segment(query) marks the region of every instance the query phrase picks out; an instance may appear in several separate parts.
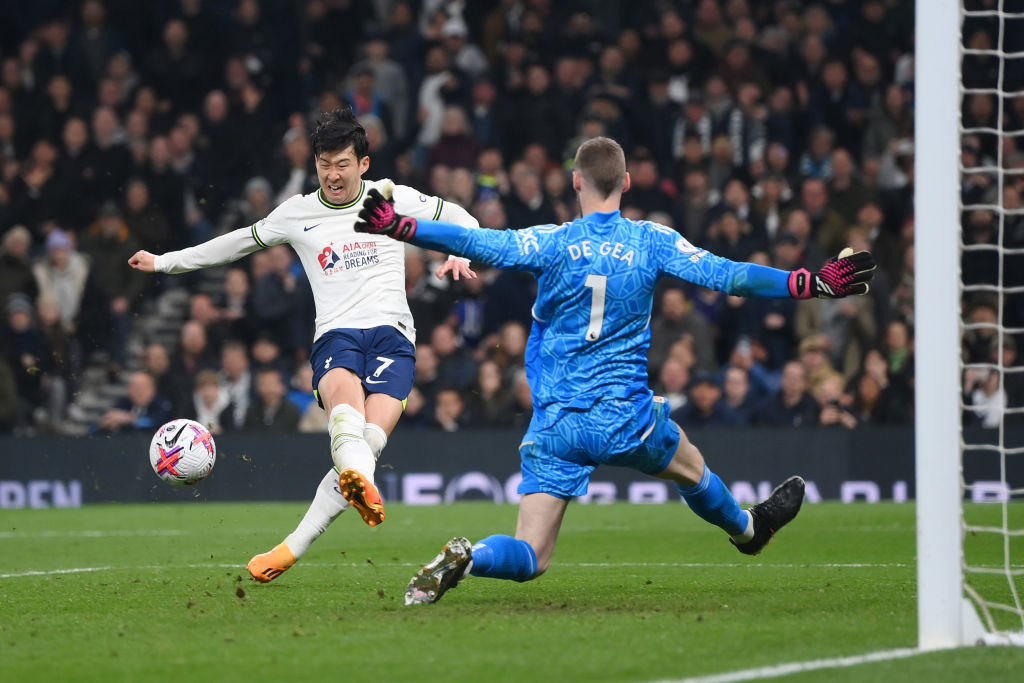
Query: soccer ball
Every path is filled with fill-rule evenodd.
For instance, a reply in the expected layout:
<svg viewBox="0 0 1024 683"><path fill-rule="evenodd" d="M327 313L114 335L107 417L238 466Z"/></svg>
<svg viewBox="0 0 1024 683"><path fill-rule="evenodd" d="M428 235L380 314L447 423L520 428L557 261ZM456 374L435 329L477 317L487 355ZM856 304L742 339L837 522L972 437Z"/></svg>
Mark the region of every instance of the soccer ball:
<svg viewBox="0 0 1024 683"><path fill-rule="evenodd" d="M159 478L172 485L194 485L209 475L213 468L216 460L216 448L210 431L197 422L187 419L177 419L164 424L154 435L151 441L149 453L152 467Z"/></svg>

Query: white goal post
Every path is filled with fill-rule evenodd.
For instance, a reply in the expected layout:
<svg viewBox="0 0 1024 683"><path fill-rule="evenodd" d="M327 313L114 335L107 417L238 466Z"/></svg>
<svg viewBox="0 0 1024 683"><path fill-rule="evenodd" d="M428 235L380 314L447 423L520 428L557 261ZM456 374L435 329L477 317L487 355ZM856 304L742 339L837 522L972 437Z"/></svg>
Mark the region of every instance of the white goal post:
<svg viewBox="0 0 1024 683"><path fill-rule="evenodd" d="M1004 102L1003 78L1004 1L998 0L989 8L967 11L962 0L916 0L915 115L915 390L918 647L929 650L984 643L1024 645L1024 632L996 632L986 603L965 580L964 537L969 528L964 521L963 499L966 488L962 476L964 441L961 425L962 366L961 353L961 298L966 290L961 283L961 152L962 60L965 54L961 32L964 18L984 15L998 22L1000 36L991 49L979 52L1000 59L998 86L991 91L1001 112ZM1020 601L1014 588L1017 571L1010 564L1005 509L1002 533L1005 541L1005 572L1014 599L1005 609L1020 613ZM1006 219L1000 205L986 206L999 216L1000 229ZM1003 117L1000 112L996 128L987 132L1001 137ZM984 624L968 595L981 605L986 619ZM992 171L1002 179L1002 154ZM997 296L1003 296L999 288L992 288ZM1004 468L1003 485L1008 488Z"/></svg>

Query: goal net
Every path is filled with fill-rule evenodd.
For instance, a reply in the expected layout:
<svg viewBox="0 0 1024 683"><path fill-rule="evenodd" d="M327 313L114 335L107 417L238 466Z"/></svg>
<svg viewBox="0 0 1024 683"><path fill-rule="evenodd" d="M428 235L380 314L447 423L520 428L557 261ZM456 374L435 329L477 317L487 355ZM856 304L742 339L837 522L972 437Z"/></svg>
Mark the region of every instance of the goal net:
<svg viewBox="0 0 1024 683"><path fill-rule="evenodd" d="M1024 189L1024 0L917 0L916 111L916 272L915 290L917 482L919 646L929 649L979 643L1024 645L1024 394L1024 366L1018 364L1024 345L1024 211L1020 200Z"/></svg>

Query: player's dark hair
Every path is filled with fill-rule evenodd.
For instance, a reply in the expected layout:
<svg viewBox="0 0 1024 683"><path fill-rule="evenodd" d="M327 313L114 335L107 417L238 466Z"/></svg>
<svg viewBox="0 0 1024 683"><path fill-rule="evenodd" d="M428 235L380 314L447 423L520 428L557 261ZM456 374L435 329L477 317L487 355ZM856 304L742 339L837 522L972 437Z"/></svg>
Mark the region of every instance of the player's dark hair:
<svg viewBox="0 0 1024 683"><path fill-rule="evenodd" d="M583 143L579 148L575 157L574 170L580 173L583 178L602 198L606 198L616 191L621 189L625 179L626 167L624 153L620 145L612 139L604 137L595 137Z"/></svg>
<svg viewBox="0 0 1024 683"><path fill-rule="evenodd" d="M318 118L316 126L311 136L311 145L315 156L319 156L325 152L334 152L343 150L351 144L357 160L367 156L369 144L366 133L363 127L357 120L350 106L345 107L322 112Z"/></svg>

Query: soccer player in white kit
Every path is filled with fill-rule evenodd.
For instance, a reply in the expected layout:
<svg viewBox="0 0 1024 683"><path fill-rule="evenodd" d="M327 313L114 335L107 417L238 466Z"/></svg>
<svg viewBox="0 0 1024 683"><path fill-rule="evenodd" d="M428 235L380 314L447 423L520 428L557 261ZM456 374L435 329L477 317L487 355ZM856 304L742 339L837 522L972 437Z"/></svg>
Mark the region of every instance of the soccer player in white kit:
<svg viewBox="0 0 1024 683"><path fill-rule="evenodd" d="M295 530L273 549L252 558L247 569L258 582L269 582L288 569L350 504L370 527L385 520L384 504L374 483L375 462L402 412L414 380L415 330L405 291L403 243L353 231L367 191L392 187L396 209L403 214L478 228L478 222L461 207L386 180L369 181L361 178L370 166L366 133L349 108L322 113L311 139L320 187L316 193L292 196L255 225L240 228L196 246L159 255L139 250L128 263L141 271L176 274L235 261L245 255L277 244L289 244L297 252L311 286L316 312L314 341L310 361L314 370L313 391L328 415L333 468L323 477L309 509ZM454 277L476 277L465 259L450 259L436 272L439 276L451 271Z"/></svg>

